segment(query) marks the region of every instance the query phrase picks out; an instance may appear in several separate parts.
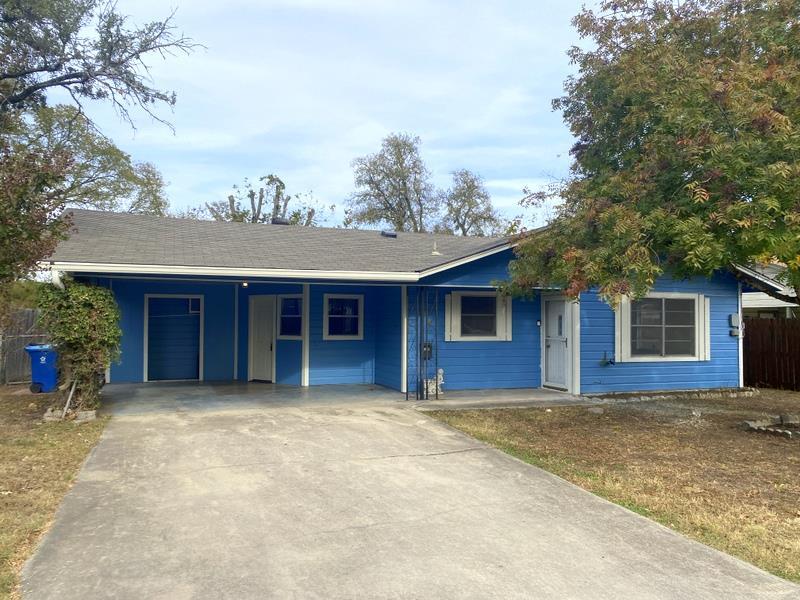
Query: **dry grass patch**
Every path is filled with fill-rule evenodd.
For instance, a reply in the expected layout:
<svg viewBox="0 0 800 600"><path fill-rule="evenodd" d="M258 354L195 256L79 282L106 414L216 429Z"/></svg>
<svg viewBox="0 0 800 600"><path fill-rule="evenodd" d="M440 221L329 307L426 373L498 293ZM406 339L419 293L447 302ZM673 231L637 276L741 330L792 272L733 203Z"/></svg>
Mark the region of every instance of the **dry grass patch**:
<svg viewBox="0 0 800 600"><path fill-rule="evenodd" d="M30 395L23 387L0 387L0 598L16 597L19 573L23 563L32 551L39 537L48 527L58 505L71 484L88 453L98 440L105 424L105 418L78 426L72 422L58 423L42 423L41 416L53 400L51 394Z"/></svg>
<svg viewBox="0 0 800 600"><path fill-rule="evenodd" d="M739 430L740 421L766 414L800 413L800 392L765 391L755 398L706 400L657 401L606 406L602 415L590 414L585 407L554 408L550 412L540 408L432 412L432 416L532 464L544 468L592 492L646 516L698 540L743 559L787 579L800 582L800 441Z"/></svg>

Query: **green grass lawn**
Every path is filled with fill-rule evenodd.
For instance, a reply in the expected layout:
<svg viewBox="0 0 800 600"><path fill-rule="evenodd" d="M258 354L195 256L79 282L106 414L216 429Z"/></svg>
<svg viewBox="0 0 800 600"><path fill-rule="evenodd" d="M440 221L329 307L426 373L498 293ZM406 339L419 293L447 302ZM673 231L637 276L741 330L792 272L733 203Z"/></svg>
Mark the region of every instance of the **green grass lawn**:
<svg viewBox="0 0 800 600"><path fill-rule="evenodd" d="M765 414L800 413L800 392L765 391L753 398L706 400L655 401L605 406L602 414L590 414L585 407L444 411L434 411L431 415L472 436L557 475L585 489L657 521L688 536L740 558L787 579L800 582L800 440L746 432L738 427L743 420Z"/></svg>
<svg viewBox="0 0 800 600"><path fill-rule="evenodd" d="M22 387L0 387L0 598L16 598L18 594L19 573L22 566L35 547L38 539L47 529L61 500L71 485L86 456L99 439L105 424L105 418L81 425L71 422L43 423L41 418L45 410L53 401L53 396L44 394L31 395Z"/></svg>

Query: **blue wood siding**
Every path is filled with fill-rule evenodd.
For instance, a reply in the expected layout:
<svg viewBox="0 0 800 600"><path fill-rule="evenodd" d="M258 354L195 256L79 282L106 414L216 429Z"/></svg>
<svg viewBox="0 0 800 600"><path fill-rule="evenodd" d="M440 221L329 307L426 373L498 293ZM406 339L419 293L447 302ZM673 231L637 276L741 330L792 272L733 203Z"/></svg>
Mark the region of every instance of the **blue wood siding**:
<svg viewBox="0 0 800 600"><path fill-rule="evenodd" d="M444 340L445 322L445 295L460 288L439 288L439 316L435 339L438 346L438 367L444 370L444 390L539 387L541 381L539 328L536 321L540 318L540 303L538 297L530 300L514 299L512 303L512 341L493 341L471 342ZM409 339L412 345L409 349L409 385L412 392L416 386L416 321L417 300L416 287L409 287ZM434 377L433 360L427 377ZM433 328L434 320L431 315L429 327ZM432 331L428 338L433 340Z"/></svg>
<svg viewBox="0 0 800 600"><path fill-rule="evenodd" d="M277 353L275 359L275 383L290 385L301 385L302 358L302 341L298 340L276 340Z"/></svg>
<svg viewBox="0 0 800 600"><path fill-rule="evenodd" d="M199 378L200 349L200 314L190 312L190 298L154 297L148 299L148 379L153 381L162 380L191 380Z"/></svg>
<svg viewBox="0 0 800 600"><path fill-rule="evenodd" d="M599 299L595 292L581 294L580 310L581 316L581 393L731 387L739 387L738 363L738 338L730 335L728 316L738 312L738 286L733 276L720 273L709 279L701 278L679 281L668 278L658 279L653 291L702 293L710 298L711 361L647 362L630 362L601 366L602 355L613 358L615 354L615 316L610 307Z"/></svg>
<svg viewBox="0 0 800 600"><path fill-rule="evenodd" d="M233 347L234 287L233 283L174 282L128 279L100 279L96 282L111 289L120 308L122 336L120 362L111 365L111 382L143 382L144 350L144 294L171 294L202 295L204 299L204 381L233 379Z"/></svg>
<svg viewBox="0 0 800 600"><path fill-rule="evenodd" d="M310 384L360 384L375 383L375 362L376 318L381 309L379 298L375 287L343 286L321 284L310 286ZM327 293L334 293L351 295L364 294L364 308L363 340L323 340L323 296Z"/></svg>
<svg viewBox="0 0 800 600"><path fill-rule="evenodd" d="M437 274L421 279L419 285L472 286L492 286L494 282L508 279L508 264L514 257L513 251L509 249Z"/></svg>
<svg viewBox="0 0 800 600"><path fill-rule="evenodd" d="M375 299L379 304L380 310L376 319L375 366L375 372L374 383L399 390L402 378L401 369L402 358L401 287L384 287L376 288Z"/></svg>

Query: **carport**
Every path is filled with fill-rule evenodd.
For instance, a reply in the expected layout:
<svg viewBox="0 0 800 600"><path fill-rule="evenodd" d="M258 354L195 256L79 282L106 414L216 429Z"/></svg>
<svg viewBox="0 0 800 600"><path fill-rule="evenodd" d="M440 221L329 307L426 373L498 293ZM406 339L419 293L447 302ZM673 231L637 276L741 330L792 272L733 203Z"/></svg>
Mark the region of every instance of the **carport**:
<svg viewBox="0 0 800 600"><path fill-rule="evenodd" d="M444 392L438 401L406 401L406 395L380 385L324 385L305 388L293 386L252 382L151 382L144 384L109 384L103 390L103 410L108 413L125 415L196 410L213 410L259 408L274 406L328 406L352 404L393 404L423 409L482 408L559 405L570 404L588 404L592 401L555 390L540 388L526 388L510 390L461 390Z"/></svg>

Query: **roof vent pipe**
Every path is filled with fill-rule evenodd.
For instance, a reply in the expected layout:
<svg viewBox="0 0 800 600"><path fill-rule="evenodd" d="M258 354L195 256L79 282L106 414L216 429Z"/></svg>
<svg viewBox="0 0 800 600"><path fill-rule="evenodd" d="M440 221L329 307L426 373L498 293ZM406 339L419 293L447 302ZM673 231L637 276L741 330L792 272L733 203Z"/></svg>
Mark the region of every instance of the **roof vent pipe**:
<svg viewBox="0 0 800 600"><path fill-rule="evenodd" d="M271 218L271 224L274 225L290 225L290 223L288 219L276 217Z"/></svg>

